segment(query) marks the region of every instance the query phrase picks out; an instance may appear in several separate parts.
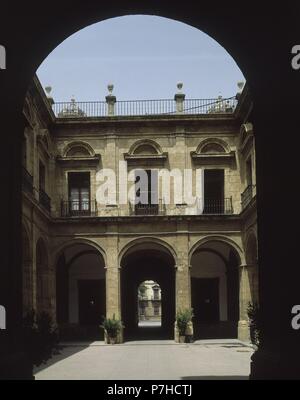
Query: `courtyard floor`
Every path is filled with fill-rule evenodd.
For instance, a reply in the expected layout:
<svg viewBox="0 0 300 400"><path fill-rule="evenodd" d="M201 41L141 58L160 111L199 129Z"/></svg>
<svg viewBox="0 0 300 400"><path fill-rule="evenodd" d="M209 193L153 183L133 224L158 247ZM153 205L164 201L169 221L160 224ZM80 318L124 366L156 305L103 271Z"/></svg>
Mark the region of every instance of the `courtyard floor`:
<svg viewBox="0 0 300 400"><path fill-rule="evenodd" d="M250 371L250 360L253 350L250 346L236 340L207 340L196 342L192 344L176 344L172 341L144 341L130 342L120 345L106 345L102 342L82 343L66 343L60 354L53 357L48 364L36 369L35 374L36 380L189 380L212 379L248 379Z"/></svg>

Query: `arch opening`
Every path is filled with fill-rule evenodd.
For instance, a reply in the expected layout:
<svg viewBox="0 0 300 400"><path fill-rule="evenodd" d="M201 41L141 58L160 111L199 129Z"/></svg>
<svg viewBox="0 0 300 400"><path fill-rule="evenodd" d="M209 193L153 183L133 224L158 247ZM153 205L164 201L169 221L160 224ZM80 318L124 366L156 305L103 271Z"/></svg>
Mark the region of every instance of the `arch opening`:
<svg viewBox="0 0 300 400"><path fill-rule="evenodd" d="M163 248L150 243L146 243L134 246L122 257L121 280L121 307L122 319L125 326L124 335L125 340L169 339L174 338L175 304L175 262L173 257ZM158 300L154 299L154 292L153 295L153 301L146 300L153 306L152 311L156 306L156 312L160 313L160 324L140 324L140 320L141 312L140 307L141 303L137 299L140 286L146 282L153 288L158 288Z"/></svg>
<svg viewBox="0 0 300 400"><path fill-rule="evenodd" d="M191 258L191 296L192 306L194 313L194 335L195 339L238 338L239 304L239 257L235 249L227 243L216 241L209 241L196 248Z"/></svg>
<svg viewBox="0 0 300 400"><path fill-rule="evenodd" d="M102 322L106 314L106 291L105 268L104 260L100 252L90 245L78 243L67 247L62 250L58 258L56 269L56 304L57 322L60 328L61 336L65 339L101 339L99 326Z"/></svg>

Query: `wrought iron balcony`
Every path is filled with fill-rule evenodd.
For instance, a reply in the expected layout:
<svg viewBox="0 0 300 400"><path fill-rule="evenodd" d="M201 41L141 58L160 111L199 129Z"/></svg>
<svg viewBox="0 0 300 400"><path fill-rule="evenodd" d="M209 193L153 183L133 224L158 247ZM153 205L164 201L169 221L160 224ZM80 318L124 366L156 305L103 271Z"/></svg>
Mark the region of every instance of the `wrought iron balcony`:
<svg viewBox="0 0 300 400"><path fill-rule="evenodd" d="M141 216L145 216L149 215L150 216L161 215L165 215L165 207L162 203L158 204L141 204L131 205L130 206L131 215Z"/></svg>
<svg viewBox="0 0 300 400"><path fill-rule="evenodd" d="M28 193L33 194L33 178L25 168L23 166L22 173L22 187L23 191L27 192Z"/></svg>
<svg viewBox="0 0 300 400"><path fill-rule="evenodd" d="M97 200L77 201L73 200L67 201L62 200L61 203L61 217L85 217L96 216L98 215Z"/></svg>
<svg viewBox="0 0 300 400"><path fill-rule="evenodd" d="M204 204L203 215L222 215L233 214L233 211L232 198L228 198L220 199L210 198L212 199L206 199L204 200Z"/></svg>
<svg viewBox="0 0 300 400"><path fill-rule="evenodd" d="M242 210L243 210L248 206L252 199L256 194L256 185L249 185L246 189L242 194L241 196Z"/></svg>
<svg viewBox="0 0 300 400"><path fill-rule="evenodd" d="M50 198L44 190L40 189L39 192L39 201L42 206L50 213L51 211L51 200Z"/></svg>

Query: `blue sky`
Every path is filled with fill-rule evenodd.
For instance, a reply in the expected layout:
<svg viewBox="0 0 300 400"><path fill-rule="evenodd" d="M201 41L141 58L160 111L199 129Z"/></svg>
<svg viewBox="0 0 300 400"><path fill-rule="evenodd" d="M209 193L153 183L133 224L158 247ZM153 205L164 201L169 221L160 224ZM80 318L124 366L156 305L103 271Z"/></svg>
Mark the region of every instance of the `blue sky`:
<svg viewBox="0 0 300 400"><path fill-rule="evenodd" d="M233 59L217 42L204 33L195 28L180 22L160 17L135 15L110 19L90 26L74 34L58 46L44 61L36 73L44 86L50 85L53 89L52 94L55 101L69 101L74 94L76 101L104 101L107 94L107 84L111 82L114 86L114 93L119 100L173 98L176 91L176 84L180 81L184 83L183 91L187 98L215 98L220 94L227 98L236 94L238 81L245 81L242 73Z"/></svg>

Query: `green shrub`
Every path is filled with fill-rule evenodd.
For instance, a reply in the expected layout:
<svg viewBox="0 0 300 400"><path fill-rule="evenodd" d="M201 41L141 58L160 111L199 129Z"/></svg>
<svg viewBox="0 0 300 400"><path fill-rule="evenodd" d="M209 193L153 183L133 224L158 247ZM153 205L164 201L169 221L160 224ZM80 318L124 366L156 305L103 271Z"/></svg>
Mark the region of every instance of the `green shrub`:
<svg viewBox="0 0 300 400"><path fill-rule="evenodd" d="M45 312L38 314L33 310L26 314L23 320L23 340L24 348L27 353L32 365L39 366L46 363L53 355L58 353L59 345L58 347L59 339L57 328L53 325L51 316Z"/></svg>
<svg viewBox="0 0 300 400"><path fill-rule="evenodd" d="M249 304L247 310L249 321L250 335L251 343L257 346L259 346L260 338L260 313L259 306L255 303L253 304L249 302Z"/></svg>
<svg viewBox="0 0 300 400"><path fill-rule="evenodd" d="M178 329L180 337L181 336L185 336L186 329L190 321L191 323L193 316L193 310L191 309L183 309L185 310L180 310L177 312L176 319Z"/></svg>
<svg viewBox="0 0 300 400"><path fill-rule="evenodd" d="M104 318L104 320L102 326L106 331L108 336L112 338L117 338L118 335L121 331L123 327L122 322L122 321L115 318L115 314L114 313L113 318Z"/></svg>

